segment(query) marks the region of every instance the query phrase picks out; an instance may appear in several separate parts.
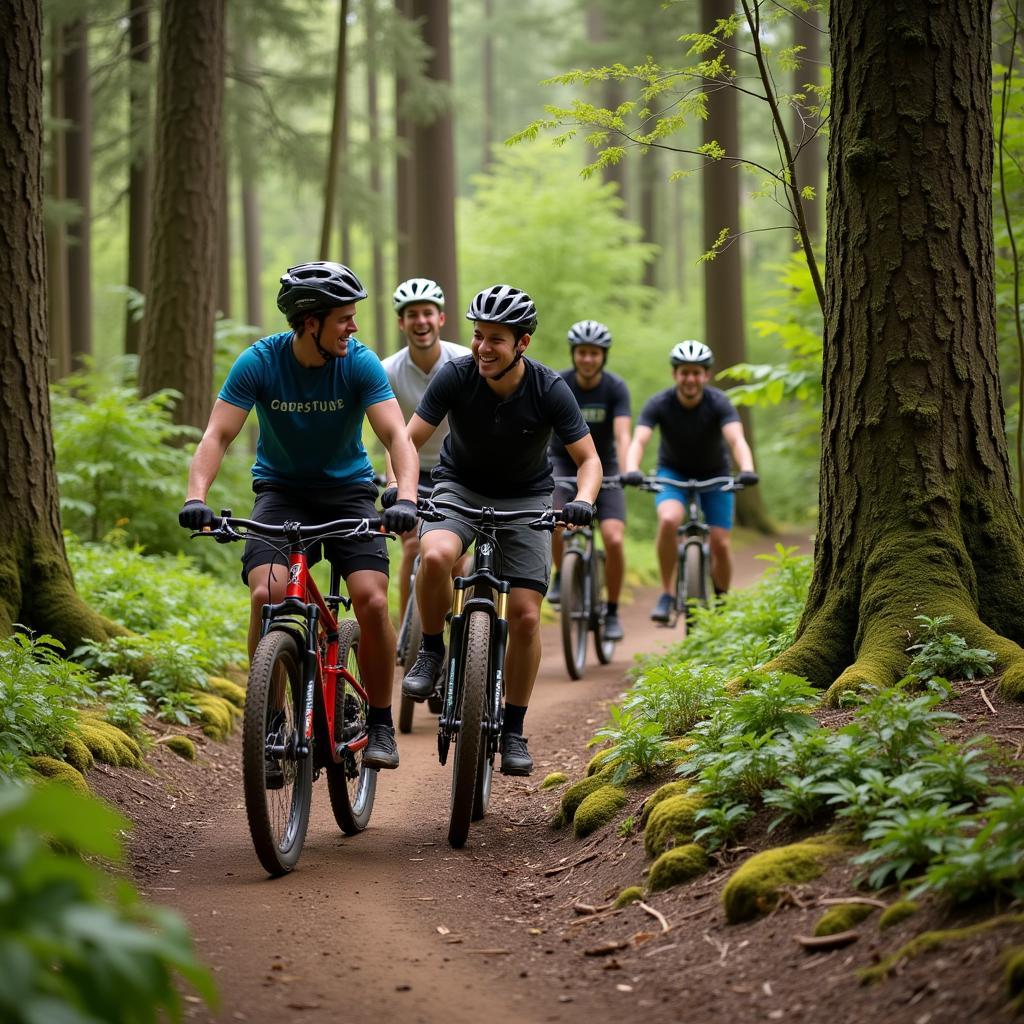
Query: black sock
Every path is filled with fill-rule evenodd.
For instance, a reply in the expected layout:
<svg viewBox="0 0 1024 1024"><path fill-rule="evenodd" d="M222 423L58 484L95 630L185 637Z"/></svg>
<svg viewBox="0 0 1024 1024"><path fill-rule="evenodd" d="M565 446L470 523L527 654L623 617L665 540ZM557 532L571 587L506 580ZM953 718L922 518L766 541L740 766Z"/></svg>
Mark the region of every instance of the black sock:
<svg viewBox="0 0 1024 1024"><path fill-rule="evenodd" d="M367 726L380 725L393 727L392 710L390 704L387 707L381 708L369 705L367 713Z"/></svg>
<svg viewBox="0 0 1024 1024"><path fill-rule="evenodd" d="M608 615L616 615L618 608L618 602L613 602L609 601L606 605L606 611Z"/></svg>
<svg viewBox="0 0 1024 1024"><path fill-rule="evenodd" d="M505 702L504 708L504 715L502 725L502 732L522 735L525 717L527 710L527 706L520 706Z"/></svg>
<svg viewBox="0 0 1024 1024"><path fill-rule="evenodd" d="M720 597L729 592L720 588L717 584L713 584L714 593L716 597Z"/></svg>
<svg viewBox="0 0 1024 1024"><path fill-rule="evenodd" d="M443 631L435 634L429 634L423 633L421 646L425 651L443 656L445 651L443 635Z"/></svg>

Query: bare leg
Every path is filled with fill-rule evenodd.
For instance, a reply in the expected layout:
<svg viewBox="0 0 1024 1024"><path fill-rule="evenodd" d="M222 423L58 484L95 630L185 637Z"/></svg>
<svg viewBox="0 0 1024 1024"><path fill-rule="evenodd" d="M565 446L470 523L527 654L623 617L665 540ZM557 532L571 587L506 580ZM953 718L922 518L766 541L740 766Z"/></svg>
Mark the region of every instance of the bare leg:
<svg viewBox="0 0 1024 1024"><path fill-rule="evenodd" d="M387 596L387 576L375 570L359 570L348 575L346 583L360 629L359 664L362 680L372 706L382 708L390 707L395 658L396 638L388 611Z"/></svg>
<svg viewBox="0 0 1024 1024"><path fill-rule="evenodd" d="M678 561L678 552L677 529L682 522L683 510L683 503L673 500L666 500L657 506L658 518L657 551L663 592L674 593L675 578Z"/></svg>
<svg viewBox="0 0 1024 1024"><path fill-rule="evenodd" d="M727 592L730 586L733 566L730 531L720 527L712 526L710 530L711 570L712 579L719 592Z"/></svg>
<svg viewBox="0 0 1024 1024"><path fill-rule="evenodd" d="M617 603L620 595L624 576L624 521L615 519L600 521L600 527L606 553L606 576L607 598L610 602Z"/></svg>
<svg viewBox="0 0 1024 1024"><path fill-rule="evenodd" d="M462 552L462 540L458 535L447 530L437 529L426 533L421 537L420 555L421 561L416 580L416 596L424 634L436 634L443 632L445 619L452 602L452 571Z"/></svg>
<svg viewBox="0 0 1024 1024"><path fill-rule="evenodd" d="M511 588L508 614L509 634L505 662L506 700L510 703L525 707L529 704L541 658L539 627L542 596L539 592L524 588Z"/></svg>
<svg viewBox="0 0 1024 1024"><path fill-rule="evenodd" d="M269 603L279 603L285 596L289 574L287 566L270 563L254 567L248 574L248 583L251 598L248 637L248 651L251 662L261 635L263 606Z"/></svg>
<svg viewBox="0 0 1024 1024"><path fill-rule="evenodd" d="M418 532L414 530L402 536L402 555L399 580L400 608L399 618L400 622L404 617L410 594L410 581L416 556L419 550L419 543Z"/></svg>

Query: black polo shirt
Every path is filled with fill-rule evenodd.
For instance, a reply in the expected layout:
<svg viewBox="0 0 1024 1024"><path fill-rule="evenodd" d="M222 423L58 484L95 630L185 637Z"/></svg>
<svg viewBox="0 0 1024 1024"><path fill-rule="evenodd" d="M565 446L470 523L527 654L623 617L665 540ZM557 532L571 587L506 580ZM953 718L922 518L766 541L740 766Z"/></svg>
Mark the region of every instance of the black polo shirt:
<svg viewBox="0 0 1024 1024"><path fill-rule="evenodd" d="M616 417L630 417L630 397L628 388L620 376L604 370L596 387L589 389L580 388L574 369L559 371L559 376L564 380L572 393L590 430L606 475L613 475L619 472L613 424ZM576 468L564 445L553 439L550 454L558 475L576 475Z"/></svg>
<svg viewBox="0 0 1024 1024"><path fill-rule="evenodd" d="M645 404L638 417L637 425L661 429L657 463L682 478L706 479L731 473L728 448L722 433L723 425L740 420L737 410L721 390L705 386L701 400L695 407L688 409L679 402L676 389L672 387L654 395Z"/></svg>
<svg viewBox="0 0 1024 1024"><path fill-rule="evenodd" d="M499 397L480 375L472 355L452 360L433 378L415 413L434 427L447 415L450 431L442 447L438 466L432 472L433 479L454 481L487 497L549 494L553 488L551 464L547 452L553 432L566 446L589 434L589 429L566 383L553 370L524 356L522 362L525 372L517 389L507 398Z"/></svg>

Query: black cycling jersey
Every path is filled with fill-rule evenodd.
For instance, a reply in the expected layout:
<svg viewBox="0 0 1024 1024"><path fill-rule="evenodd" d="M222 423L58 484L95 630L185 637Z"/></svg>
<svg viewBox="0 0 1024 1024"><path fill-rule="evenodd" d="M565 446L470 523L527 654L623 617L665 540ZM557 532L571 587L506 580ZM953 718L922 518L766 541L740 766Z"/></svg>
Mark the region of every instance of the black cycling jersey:
<svg viewBox="0 0 1024 1024"><path fill-rule="evenodd" d="M559 376L565 381L578 404L583 416L589 427L606 476L619 473L613 425L615 417L630 416L630 395L625 382L616 374L604 370L596 387L586 390L579 386L574 369L559 371ZM564 445L553 439L549 453L559 475L576 475L576 468Z"/></svg>
<svg viewBox="0 0 1024 1024"><path fill-rule="evenodd" d="M437 425L447 414L450 431L441 449L439 465L433 470L432 479L452 481L488 497L548 494L554 489L548 447L553 431L564 444L572 444L590 432L567 385L554 371L524 356L524 377L515 391L505 399L496 394L479 373L474 359L469 355L447 363L429 385L415 413L430 424Z"/></svg>
<svg viewBox="0 0 1024 1024"><path fill-rule="evenodd" d="M660 429L658 464L682 478L704 479L729 474L731 470L728 448L722 433L722 427L741 418L722 390L705 386L701 400L695 407L688 409L681 404L674 387L655 394L646 402L638 417L637 425Z"/></svg>

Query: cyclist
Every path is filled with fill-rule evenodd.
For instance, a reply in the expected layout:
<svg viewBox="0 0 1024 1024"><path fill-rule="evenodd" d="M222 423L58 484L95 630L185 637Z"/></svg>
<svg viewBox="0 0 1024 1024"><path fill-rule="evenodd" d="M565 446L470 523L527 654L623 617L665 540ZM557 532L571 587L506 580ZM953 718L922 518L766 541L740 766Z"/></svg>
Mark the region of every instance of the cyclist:
<svg viewBox="0 0 1024 1024"><path fill-rule="evenodd" d="M703 479L730 474L729 451L738 469L738 481L748 485L757 483L752 454L736 409L721 390L708 386L714 357L710 347L696 340L683 340L672 348L670 355L674 386L654 395L645 404L638 417L622 478L623 484L636 485L644 479L639 470L645 448L655 427L660 428L657 474L682 479ZM657 551L663 592L650 616L655 622L668 622L674 601L673 586L677 563L677 528L681 525L686 506L686 496L680 488L666 487L655 496L658 519ZM716 596L728 591L732 572L731 534L735 500L732 492L717 490L699 494L704 515L710 527L711 573Z"/></svg>
<svg viewBox="0 0 1024 1024"><path fill-rule="evenodd" d="M414 413L428 386L444 365L456 358L472 354L465 346L440 339L440 332L445 323L443 291L435 281L423 278L413 278L399 284L393 295L393 305L398 318L398 326L407 344L399 351L381 362L407 422ZM399 582L401 615L405 613L413 564L419 549L418 533L415 529L402 536L402 558ZM420 467L419 482L421 486L431 486L431 472L438 463L441 446L448 432L447 420L443 420L436 431L419 452ZM391 464L388 459L386 489L382 499L382 507L391 504L397 482L393 477Z"/></svg>
<svg viewBox="0 0 1024 1024"><path fill-rule="evenodd" d="M554 371L524 356L537 325L536 307L527 293L507 285L494 285L476 294L465 316L474 323L471 356L453 360L431 383L408 427L414 445L422 446L447 414L450 428L434 473L434 496L466 505L508 510L550 507L553 484L548 448L552 431L561 439L578 470L578 491L562 510L564 519L572 525L590 525L603 471L588 427L567 385ZM541 604L550 578L550 542L525 526L496 530L503 576L511 583L508 614L509 642L504 669L506 700L500 745L502 774L529 775L534 767L522 730L540 659L539 617ZM433 693L444 661L443 626L452 598L451 570L476 535L456 517L421 525L421 563L415 588L424 632L419 654L403 683L403 692L420 701Z"/></svg>
<svg viewBox="0 0 1024 1024"><path fill-rule="evenodd" d="M225 381L190 466L187 499L178 517L181 525L195 531L209 526L215 516L206 498L228 448L255 406L260 427L253 474L254 520L275 524L376 516L373 471L360 437L364 416L393 459L401 498L383 516L386 529L403 533L414 526L418 458L405 430L405 422L377 356L356 339L355 304L368 296L356 275L346 266L330 262L311 262L290 268L282 275L277 303L292 329L258 340L238 357ZM384 538L371 541L333 540L326 543L327 555L344 576L360 628L359 665L370 700L368 715L369 742L363 753L364 766L394 769L399 763L391 715L391 693L396 641L387 606L388 559ZM259 639L263 604L282 601L288 580L287 558L266 541L247 539L242 558L242 577L252 593L248 648L251 658ZM319 559L319 547L310 551L311 564Z"/></svg>
<svg viewBox="0 0 1024 1024"><path fill-rule="evenodd" d="M623 378L605 369L612 340L610 330L603 324L590 319L577 322L568 331L568 341L573 367L559 373L569 387L589 427L606 475L618 474L620 462L624 462L630 441L630 395ZM624 571L625 498L620 488L600 490L597 499L596 512L606 550L607 613L604 634L608 640L619 641L624 636L617 612ZM553 439L550 454L556 477L575 477L575 465L560 442ZM560 531L553 536L552 551L555 573L548 597L550 603L558 603L560 596L560 566L563 548L563 540ZM555 508L559 508L572 495L571 487L558 483L554 495Z"/></svg>

